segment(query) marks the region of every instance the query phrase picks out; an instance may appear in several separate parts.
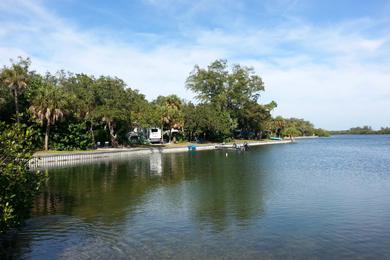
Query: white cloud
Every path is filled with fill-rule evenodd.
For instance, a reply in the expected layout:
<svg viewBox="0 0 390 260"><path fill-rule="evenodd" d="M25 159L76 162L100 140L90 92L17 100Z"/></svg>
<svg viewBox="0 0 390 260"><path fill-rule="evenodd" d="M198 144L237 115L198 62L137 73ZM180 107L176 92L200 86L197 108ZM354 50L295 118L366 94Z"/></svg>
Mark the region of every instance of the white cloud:
<svg viewBox="0 0 390 260"><path fill-rule="evenodd" d="M266 83L266 92L263 101L277 100L279 106L275 113L287 116L304 117L314 122L317 126L334 129L347 128L355 125L370 124L375 127L382 125L390 125L389 119L383 116L384 111L390 111L390 67L389 36L367 37L359 28L367 29L375 25L375 21L368 20L351 22L318 28L298 20L290 24L282 24L273 28L257 28L253 26L240 31L228 32L221 30L194 30L190 28L181 35L188 41L170 40L163 44L147 49L117 38L113 38L95 31L85 31L51 12L42 5L26 1L5 1L0 4L0 14L8 14L8 21L0 20L0 64L8 64L8 60L19 55L32 57L33 68L42 72L62 69L99 75L103 74L117 76L125 80L130 87L139 89L151 99L157 96L175 93L188 99L194 95L184 88L184 81L195 64L203 66L218 58L226 58L230 61L253 66Z"/></svg>

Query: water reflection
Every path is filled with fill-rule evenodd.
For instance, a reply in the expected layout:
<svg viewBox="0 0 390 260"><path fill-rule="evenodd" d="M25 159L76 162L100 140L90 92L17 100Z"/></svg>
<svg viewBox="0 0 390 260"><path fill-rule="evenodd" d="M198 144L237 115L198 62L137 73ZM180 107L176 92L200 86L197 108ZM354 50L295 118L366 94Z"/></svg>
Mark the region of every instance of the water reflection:
<svg viewBox="0 0 390 260"><path fill-rule="evenodd" d="M149 156L150 164L150 172L157 175L161 176L163 171L162 158L162 154L160 153L153 153Z"/></svg>
<svg viewBox="0 0 390 260"><path fill-rule="evenodd" d="M388 199L390 195L390 137L367 137L363 140L355 140L334 138L303 141L293 145L260 147L245 153L212 151L170 154L156 154L102 161L90 164L48 170L50 177L45 190L35 201L34 216L20 232L8 240L10 244L2 251L15 258L67 258L71 259L118 258L175 258L179 259L228 258L301 258L305 259L346 257L383 259L390 254L390 207ZM0 259L6 255L0 251Z"/></svg>
<svg viewBox="0 0 390 260"><path fill-rule="evenodd" d="M223 229L234 221L247 220L253 216L261 214L263 201L262 175L258 168L253 168L252 158L243 154L233 153L227 159L224 153L212 152L199 153L163 154L157 153L141 157L131 157L126 160L103 161L92 165L79 166L70 168L52 169L46 188L42 194L36 198L33 211L35 216L50 214L63 214L76 216L86 221L93 221L98 219L107 223L119 222L134 214L139 210L138 206L148 202L153 203L157 196L153 190L159 188L172 189L174 200L180 200L175 204L186 203L182 200L192 198L186 204L192 215L199 223L212 223L216 229ZM182 180L191 181L191 186L186 185ZM165 198L171 201L173 198Z"/></svg>
<svg viewBox="0 0 390 260"><path fill-rule="evenodd" d="M253 163L254 158L250 154L230 153L227 158L223 152L215 152L209 156L200 158L203 162L204 167L199 168L195 166L199 163L196 157L191 169L196 171L197 183L190 192L193 197L191 207L194 220L205 226L211 225L217 230L223 230L228 227L234 225L248 225L251 218L260 216L263 211L264 192L263 185L264 185L263 174L260 168Z"/></svg>

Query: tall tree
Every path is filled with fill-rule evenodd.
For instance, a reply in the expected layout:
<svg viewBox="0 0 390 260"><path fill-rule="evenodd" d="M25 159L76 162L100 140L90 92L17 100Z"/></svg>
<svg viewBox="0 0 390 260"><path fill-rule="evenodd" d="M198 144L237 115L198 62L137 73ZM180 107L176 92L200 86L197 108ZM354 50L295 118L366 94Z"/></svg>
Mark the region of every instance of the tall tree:
<svg viewBox="0 0 390 260"><path fill-rule="evenodd" d="M71 101L70 102L71 109L75 117L82 120L89 125L89 131L92 139L92 143L95 144L94 129L94 125L96 121L95 115L96 105L96 96L95 83L96 81L94 77L83 74L77 74L75 75L68 73L68 77L62 81L64 91L65 91Z"/></svg>
<svg viewBox="0 0 390 260"><path fill-rule="evenodd" d="M29 109L34 119L36 119L40 124L45 126L45 132L44 149L48 151L49 145L50 127L63 117L67 104L67 98L65 94L62 89L57 86L49 79L45 81L45 85L42 86L34 97L31 105Z"/></svg>
<svg viewBox="0 0 390 260"><path fill-rule="evenodd" d="M129 97L126 93L125 88L125 83L121 80L117 78L103 77L103 76L96 80L95 90L96 98L96 108L94 114L95 117L100 119L101 121L105 123L108 129L111 141L111 145L115 147L118 146L118 136L116 130L118 122L123 121L130 121L130 102Z"/></svg>
<svg viewBox="0 0 390 260"><path fill-rule="evenodd" d="M257 104L261 91L264 91L264 84L260 76L257 76L253 68L237 65L233 65L230 70L225 60L216 60L210 64L207 68L201 68L197 65L186 80L186 87L196 93L196 98L204 104L210 104L219 111L224 111L219 115L224 116L228 113L229 118L237 123L242 129L248 130L254 128L259 132L260 125L260 121L269 117L269 112L268 107Z"/></svg>
<svg viewBox="0 0 390 260"><path fill-rule="evenodd" d="M156 107L160 113L160 120L163 129L168 129L169 137L169 143L172 139L172 129L174 128L178 129L183 127L183 119L182 102L178 96L174 95L170 95L168 96L160 96L156 99L154 103L155 103Z"/></svg>
<svg viewBox="0 0 390 260"><path fill-rule="evenodd" d="M130 113L131 126L132 128L139 127L148 127L152 126L151 121L152 121L151 114L152 113L150 104L148 102L145 98L146 97L137 90L134 90L130 88L127 88L126 91L127 98L130 103L130 109L129 113Z"/></svg>
<svg viewBox="0 0 390 260"><path fill-rule="evenodd" d="M243 108L238 111L238 125L239 129L243 130L244 137L247 138L253 137L251 133L257 138L261 137L260 134L266 127L266 122L271 119L271 112L276 106L276 102L272 101L271 103L265 105L261 105L254 101L250 102L247 102Z"/></svg>
<svg viewBox="0 0 390 260"><path fill-rule="evenodd" d="M1 79L2 83L8 87L12 94L14 98L16 116L16 120L19 124L20 119L19 106L19 97L22 92L27 88L28 84L28 73L31 62L29 58L24 59L21 57L19 57L17 63L11 60L12 64L11 67L4 67L1 73Z"/></svg>
<svg viewBox="0 0 390 260"><path fill-rule="evenodd" d="M192 141L195 137L199 139L208 140L213 140L222 141L231 135L231 131L237 126L236 121L231 118L228 112L222 111L217 107L211 104L201 104L196 106L190 103L184 107L184 126L185 130L188 134L189 140Z"/></svg>
<svg viewBox="0 0 390 260"><path fill-rule="evenodd" d="M186 87L196 93L198 100L204 103L210 103L218 107L222 110L230 110L233 114L235 110L240 109L248 102L253 101L257 101L260 95L260 91L264 91L264 84L260 76L256 75L252 67L244 67L234 64L230 72L226 60L216 60L207 67L207 69L203 69L196 65L194 69L190 74L186 81Z"/></svg>

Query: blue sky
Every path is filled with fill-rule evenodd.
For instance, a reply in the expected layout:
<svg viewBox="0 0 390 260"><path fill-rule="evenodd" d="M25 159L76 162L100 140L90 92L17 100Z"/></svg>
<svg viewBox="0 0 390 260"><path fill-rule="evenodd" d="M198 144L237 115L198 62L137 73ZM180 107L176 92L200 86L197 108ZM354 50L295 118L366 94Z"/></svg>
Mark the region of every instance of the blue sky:
<svg viewBox="0 0 390 260"><path fill-rule="evenodd" d="M390 125L390 32L390 1L325 1L291 0L258 1L204 0L193 1L175 0L103 1L82 0L33 1L27 0L1 0L0 5L0 65L9 64L9 59L22 55L31 57L33 62L32 68L40 72L54 71L61 69L98 75L104 74L123 78L130 87L138 89L151 100L159 95L176 94L189 100L195 95L184 88L184 81L195 64L205 66L217 58L224 58L230 62L254 67L265 83L266 89L261 98L261 103L275 100L278 104L275 115L304 118L314 122L316 126L331 129L343 129L367 124L377 128Z"/></svg>

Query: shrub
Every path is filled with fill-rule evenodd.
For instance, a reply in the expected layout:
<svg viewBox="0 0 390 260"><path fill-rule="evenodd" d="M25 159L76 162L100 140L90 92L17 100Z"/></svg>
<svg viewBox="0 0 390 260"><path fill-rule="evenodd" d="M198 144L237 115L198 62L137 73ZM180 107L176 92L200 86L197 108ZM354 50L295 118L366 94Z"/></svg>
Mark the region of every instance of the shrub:
<svg viewBox="0 0 390 260"><path fill-rule="evenodd" d="M52 137L52 148L56 150L87 150L93 146L92 138L90 133L87 128L85 122L79 123L59 124L53 129L51 139Z"/></svg>
<svg viewBox="0 0 390 260"><path fill-rule="evenodd" d="M34 132L31 128L18 124L7 127L0 121L0 235L12 227L16 227L23 223L23 220L29 217L33 199L39 190L41 184L44 179L44 175L38 171L30 171L28 163L32 157L34 150L32 140L33 140Z"/></svg>

